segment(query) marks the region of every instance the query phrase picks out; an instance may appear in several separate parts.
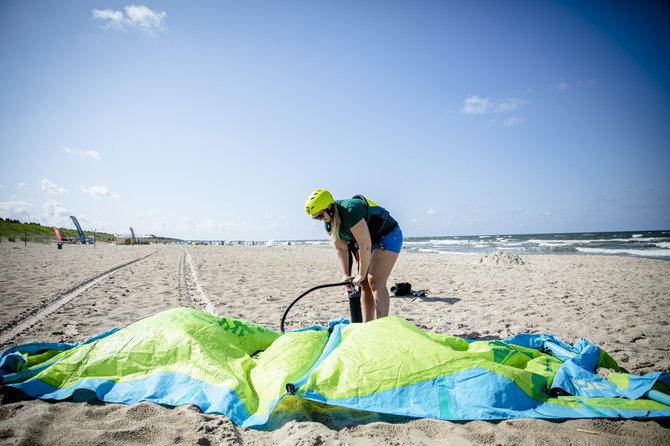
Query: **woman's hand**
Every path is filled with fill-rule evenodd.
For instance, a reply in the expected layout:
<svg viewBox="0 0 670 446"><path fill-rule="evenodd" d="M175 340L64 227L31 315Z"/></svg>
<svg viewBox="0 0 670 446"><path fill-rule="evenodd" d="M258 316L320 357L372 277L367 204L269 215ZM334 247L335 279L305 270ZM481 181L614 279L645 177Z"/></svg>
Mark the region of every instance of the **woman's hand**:
<svg viewBox="0 0 670 446"><path fill-rule="evenodd" d="M361 286L365 279L365 277L360 275L358 275L353 278L353 285L356 286Z"/></svg>
<svg viewBox="0 0 670 446"><path fill-rule="evenodd" d="M341 281L344 282L349 281L353 278L352 277L347 275L343 275Z"/></svg>

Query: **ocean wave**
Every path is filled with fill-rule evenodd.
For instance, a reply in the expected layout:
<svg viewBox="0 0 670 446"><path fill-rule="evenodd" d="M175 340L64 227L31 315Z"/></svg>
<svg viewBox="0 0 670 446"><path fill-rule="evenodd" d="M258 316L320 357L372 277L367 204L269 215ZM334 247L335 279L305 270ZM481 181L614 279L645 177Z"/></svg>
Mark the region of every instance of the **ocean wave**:
<svg viewBox="0 0 670 446"><path fill-rule="evenodd" d="M455 251L446 251L443 249L436 249L420 248L416 250L412 250L412 251L419 252L423 252L431 254L453 254L467 255L471 255L475 254L471 252Z"/></svg>
<svg viewBox="0 0 670 446"><path fill-rule="evenodd" d="M539 246L544 247L555 247L572 246L578 244L583 244L584 242L585 241L570 240L566 240L564 241L532 241Z"/></svg>
<svg viewBox="0 0 670 446"><path fill-rule="evenodd" d="M651 243L659 241L665 241L667 238L651 237L645 238L613 238L591 239L576 239L554 240L550 240L532 239L528 240L528 243L534 243L543 246L560 246L579 245L581 244L586 245L590 244L631 243L639 244L648 242Z"/></svg>
<svg viewBox="0 0 670 446"><path fill-rule="evenodd" d="M414 245L418 246L430 244L426 241L414 241L405 239L404 241L403 239L403 245Z"/></svg>
<svg viewBox="0 0 670 446"><path fill-rule="evenodd" d="M615 249L595 248L577 247L577 251L589 254L601 254L624 255L628 255L644 257L649 257L670 258L670 251L666 249Z"/></svg>
<svg viewBox="0 0 670 446"><path fill-rule="evenodd" d="M631 243L652 242L666 239L664 238L652 237L637 237L639 238L617 239L604 239L609 242L610 241L626 243Z"/></svg>
<svg viewBox="0 0 670 446"><path fill-rule="evenodd" d="M600 243L603 241L593 240L578 240L574 239L566 240L541 240L533 239L526 242L540 247L552 248L569 247L573 247L577 245L586 245L592 243Z"/></svg>
<svg viewBox="0 0 670 446"><path fill-rule="evenodd" d="M520 255L532 254L579 255L602 254L670 259L670 238L660 231L641 231L637 232L537 234L523 234L472 236L452 236L406 237L403 243L403 250L410 252L417 252L437 254L461 254L480 255L498 251L505 251ZM320 242L326 245L330 242Z"/></svg>
<svg viewBox="0 0 670 446"><path fill-rule="evenodd" d="M420 248L419 247L418 252L427 253L438 253L436 254L446 253L445 251L436 249Z"/></svg>
<svg viewBox="0 0 670 446"><path fill-rule="evenodd" d="M528 246L529 244L529 242L519 241L517 242L505 242L505 245L503 246L509 247L513 247Z"/></svg>
<svg viewBox="0 0 670 446"><path fill-rule="evenodd" d="M465 240L439 240L435 239L437 240L431 240L427 243L430 243L434 245L467 245L469 241Z"/></svg>

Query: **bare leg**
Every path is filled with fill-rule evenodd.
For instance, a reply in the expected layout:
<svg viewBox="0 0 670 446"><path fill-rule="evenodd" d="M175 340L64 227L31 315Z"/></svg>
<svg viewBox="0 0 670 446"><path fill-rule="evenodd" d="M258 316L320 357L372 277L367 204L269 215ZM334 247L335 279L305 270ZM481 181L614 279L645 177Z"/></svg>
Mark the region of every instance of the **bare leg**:
<svg viewBox="0 0 670 446"><path fill-rule="evenodd" d="M361 309L363 322L367 322L375 319L375 302L373 293L367 280L361 285Z"/></svg>
<svg viewBox="0 0 670 446"><path fill-rule="evenodd" d="M372 295L374 304L373 311L376 309L376 318L385 317L389 315L390 305L390 299L387 284L388 279L399 254L389 251L379 249L375 249L372 253L365 285L369 287ZM371 320L375 316L373 312L367 313L367 305L365 306L366 314L364 314L364 321ZM370 319L365 318L370 317Z"/></svg>

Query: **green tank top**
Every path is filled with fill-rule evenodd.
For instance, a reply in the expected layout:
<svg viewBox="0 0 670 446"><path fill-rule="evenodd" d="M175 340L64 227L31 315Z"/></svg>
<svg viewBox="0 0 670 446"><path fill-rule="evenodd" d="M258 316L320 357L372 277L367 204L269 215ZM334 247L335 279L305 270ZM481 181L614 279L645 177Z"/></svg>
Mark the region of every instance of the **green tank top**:
<svg viewBox="0 0 670 446"><path fill-rule="evenodd" d="M369 229L371 239L373 244L378 242L383 236L390 232L398 226L397 221L392 217L386 209L380 206L368 206L363 200L356 198L351 199L335 200L341 222L338 233L339 238L346 241L352 241L356 239L351 232L351 228L362 219L365 219ZM330 224L325 222L326 230L330 231Z"/></svg>

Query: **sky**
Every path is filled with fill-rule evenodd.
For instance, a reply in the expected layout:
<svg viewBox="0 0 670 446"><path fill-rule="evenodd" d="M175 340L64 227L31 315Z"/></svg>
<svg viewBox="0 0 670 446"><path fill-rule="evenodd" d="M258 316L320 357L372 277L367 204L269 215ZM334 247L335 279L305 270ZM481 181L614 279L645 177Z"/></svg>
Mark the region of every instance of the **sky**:
<svg viewBox="0 0 670 446"><path fill-rule="evenodd" d="M545 1L541 0L405 1L137 1L74 0L66 1L0 1L0 217L74 229L69 216L76 215L85 230L156 235L195 240L295 240L327 238L322 225L305 215L304 202L313 189L327 188L337 200L361 193L388 209L399 222L406 237L670 229L670 30L670 5L660 1Z"/></svg>

